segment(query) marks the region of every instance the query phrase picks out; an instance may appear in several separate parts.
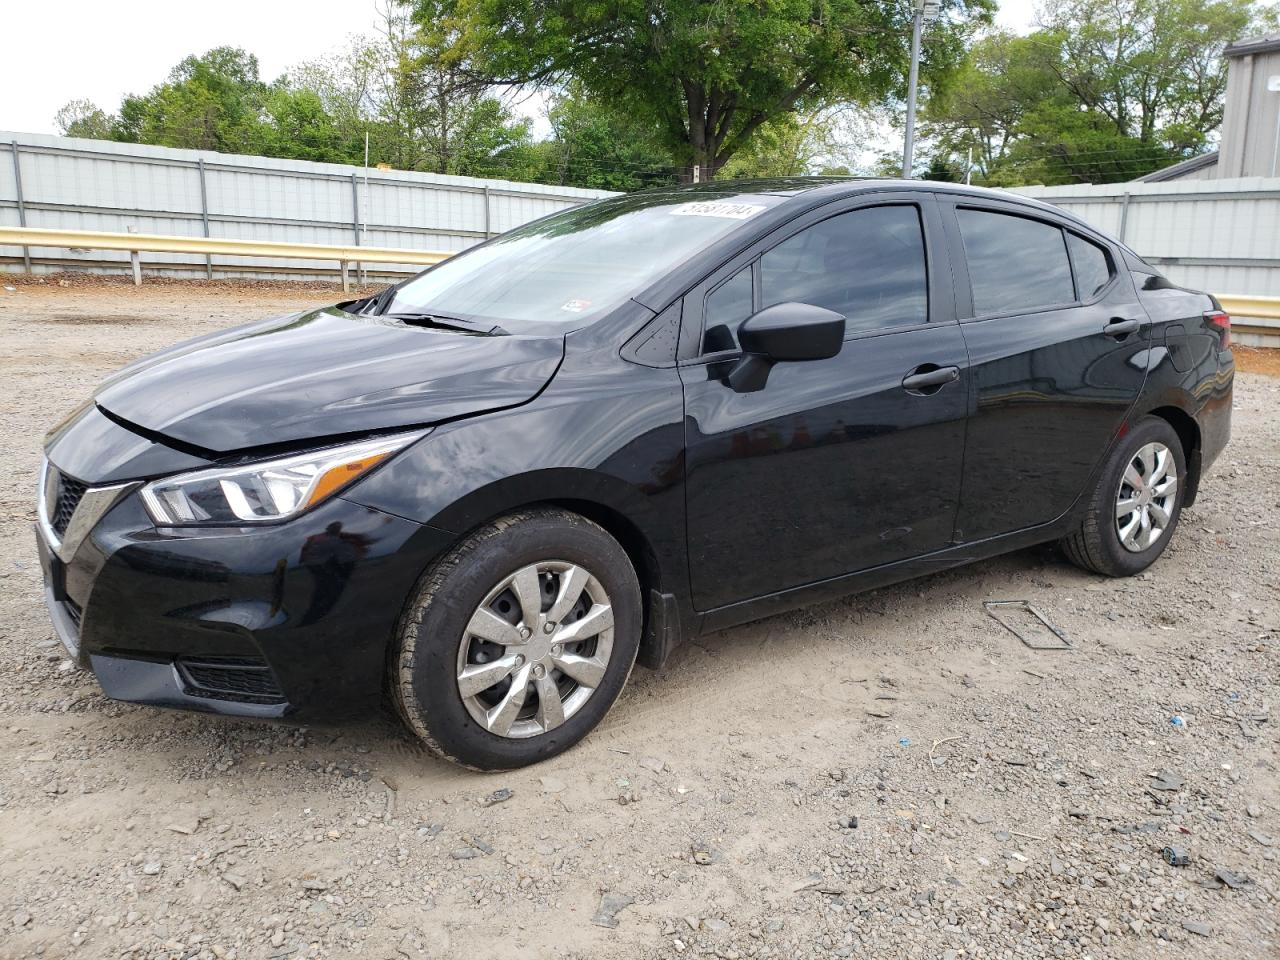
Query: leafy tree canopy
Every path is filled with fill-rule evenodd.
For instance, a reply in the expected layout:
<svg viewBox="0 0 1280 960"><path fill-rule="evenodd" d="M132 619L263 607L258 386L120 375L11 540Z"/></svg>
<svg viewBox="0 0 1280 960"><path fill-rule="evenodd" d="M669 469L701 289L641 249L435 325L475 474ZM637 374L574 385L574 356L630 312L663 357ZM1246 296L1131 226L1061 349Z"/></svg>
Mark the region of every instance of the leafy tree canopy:
<svg viewBox="0 0 1280 960"><path fill-rule="evenodd" d="M543 0L403 0L423 29L455 37L450 54L486 82L510 84L560 83L571 77L591 96L654 126L676 159L713 174L748 144L764 125L791 113L809 111L837 102L876 103L903 95L911 31L911 4L847 0ZM994 0L942 0L942 15L932 26L921 64L924 76L939 77L961 59L966 39L977 24L989 22Z"/></svg>
<svg viewBox="0 0 1280 960"><path fill-rule="evenodd" d="M1227 67L1221 51L1234 40L1275 29L1276 11L1245 0L1050 0L1041 12L1041 29L1023 38L996 31L975 42L958 71L933 87L924 107L925 130L935 140L934 160L961 171L971 155L978 180L992 184L1106 182L1131 179L1205 150L1222 121Z"/></svg>
<svg viewBox="0 0 1280 960"><path fill-rule="evenodd" d="M553 136L546 146L546 160L551 174L557 181L601 189L629 191L674 181L675 165L659 131L655 125L588 96L580 84L574 82L551 98L547 113Z"/></svg>

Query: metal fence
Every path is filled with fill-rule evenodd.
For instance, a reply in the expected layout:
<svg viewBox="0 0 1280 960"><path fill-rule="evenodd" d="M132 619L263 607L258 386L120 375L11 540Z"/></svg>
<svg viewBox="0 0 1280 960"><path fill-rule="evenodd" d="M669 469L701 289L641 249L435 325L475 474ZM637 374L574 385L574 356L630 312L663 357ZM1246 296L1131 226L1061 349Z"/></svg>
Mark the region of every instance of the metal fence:
<svg viewBox="0 0 1280 960"><path fill-rule="evenodd" d="M398 171L385 171L333 164L236 155L41 135L0 133L0 225L394 248L456 251L553 211L611 194L603 191ZM146 272L189 277L260 277L335 276L337 267L311 261L168 253L142 257ZM130 269L128 252L0 246L0 270L126 272ZM393 263L365 263L362 268L379 277L417 269Z"/></svg>
<svg viewBox="0 0 1280 960"><path fill-rule="evenodd" d="M39 135L0 133L0 225L196 236L235 239L458 251L493 233L498 233L558 209L610 194L603 191L395 171L364 170L356 167ZM1180 283L1222 294L1280 297L1280 179L1248 179L1019 188L1018 192L1064 207L1125 241ZM334 267L313 262L173 253L143 256L144 270L180 276L246 276L335 275ZM64 269L128 271L128 252L0 246L0 269L46 271ZM363 265L380 276L406 272L405 264L375 263Z"/></svg>
<svg viewBox="0 0 1280 960"><path fill-rule="evenodd" d="M1015 191L1060 206L1126 243L1177 283L1215 293L1255 297L1280 296L1280 177L1019 188Z"/></svg>

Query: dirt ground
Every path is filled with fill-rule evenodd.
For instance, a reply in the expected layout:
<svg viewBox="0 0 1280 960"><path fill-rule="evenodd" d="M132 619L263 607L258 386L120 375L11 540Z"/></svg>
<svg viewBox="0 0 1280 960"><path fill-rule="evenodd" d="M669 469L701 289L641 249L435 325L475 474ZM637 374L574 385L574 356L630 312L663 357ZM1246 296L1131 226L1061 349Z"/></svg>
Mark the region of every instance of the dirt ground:
<svg viewBox="0 0 1280 960"><path fill-rule="evenodd" d="M327 289L27 284L0 286L0 451L8 465L0 497L0 957L722 958L1280 957L1280 784L1275 713L1280 681L1280 378L1243 372L1236 378L1235 436L1161 561L1143 576L1115 582L1079 572L1048 546L760 622L687 644L661 674L638 670L605 724L577 749L538 768L481 776L433 760L385 716L355 726L295 728L172 713L112 703L60 653L44 612L32 530L40 437L111 369L161 346L234 323L338 298ZM1070 652L1031 651L984 613L983 599L1031 599L1075 644ZM1173 867L1160 854L1166 845L1186 849L1190 863Z"/></svg>

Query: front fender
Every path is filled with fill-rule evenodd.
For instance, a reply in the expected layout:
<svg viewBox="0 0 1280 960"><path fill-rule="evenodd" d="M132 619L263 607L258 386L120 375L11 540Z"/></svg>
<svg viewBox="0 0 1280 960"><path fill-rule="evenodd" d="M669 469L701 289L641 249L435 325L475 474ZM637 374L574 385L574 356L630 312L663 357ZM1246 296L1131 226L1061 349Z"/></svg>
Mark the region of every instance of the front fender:
<svg viewBox="0 0 1280 960"><path fill-rule="evenodd" d="M580 503L618 517L637 531L655 560L664 590L686 595L683 398L675 369L647 368L597 354L592 361L563 367L547 391L529 404L443 425L345 494L348 499L460 535L493 518L532 504L549 502Z"/></svg>

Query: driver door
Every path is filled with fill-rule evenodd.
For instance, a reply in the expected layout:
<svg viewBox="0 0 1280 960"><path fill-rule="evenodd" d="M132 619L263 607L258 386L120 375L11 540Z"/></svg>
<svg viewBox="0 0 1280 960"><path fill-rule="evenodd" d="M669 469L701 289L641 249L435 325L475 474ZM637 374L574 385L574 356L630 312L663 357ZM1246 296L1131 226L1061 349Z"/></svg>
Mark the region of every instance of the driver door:
<svg viewBox="0 0 1280 960"><path fill-rule="evenodd" d="M702 328L700 355L679 365L685 397L687 523L692 594L696 610L706 611L939 550L951 544L959 500L968 388L967 352L956 318L939 215L931 194L878 194L874 200L833 205L797 219L742 254L685 298L684 317ZM763 390L737 393L724 379L736 360L736 329L752 312L785 300L808 303L838 311L848 319L841 353L827 360L775 364Z"/></svg>

